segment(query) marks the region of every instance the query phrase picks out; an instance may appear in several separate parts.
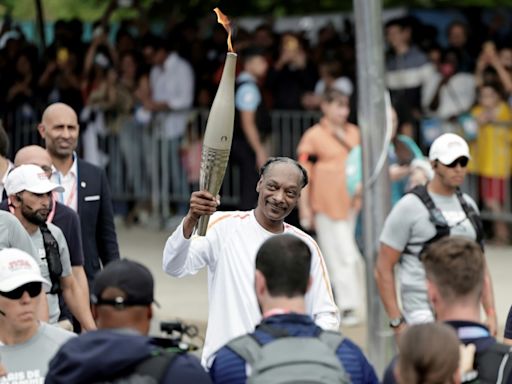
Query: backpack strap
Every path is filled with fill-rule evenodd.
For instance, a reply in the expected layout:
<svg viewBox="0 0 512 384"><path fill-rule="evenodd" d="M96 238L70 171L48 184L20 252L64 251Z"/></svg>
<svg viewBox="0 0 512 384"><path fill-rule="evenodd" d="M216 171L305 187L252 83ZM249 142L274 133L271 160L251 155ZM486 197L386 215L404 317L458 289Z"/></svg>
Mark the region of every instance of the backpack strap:
<svg viewBox="0 0 512 384"><path fill-rule="evenodd" d="M62 262L60 256L59 244L51 232L46 223L44 223L39 226L43 240L44 247L46 260L48 265L48 269L50 278L52 284L49 293L57 294L62 292L60 280L63 272Z"/></svg>
<svg viewBox="0 0 512 384"><path fill-rule="evenodd" d="M262 343L252 334L248 334L236 338L227 344L227 347L244 359L248 363L252 365L261 358ZM285 329L274 327L268 324L260 323L256 328L256 329L264 332L276 339L288 337L289 333Z"/></svg>
<svg viewBox="0 0 512 384"><path fill-rule="evenodd" d="M261 351L262 347L258 340L251 335L243 335L236 338L229 342L226 346L238 355L250 365L252 365L261 358Z"/></svg>
<svg viewBox="0 0 512 384"><path fill-rule="evenodd" d="M502 384L508 383L510 376L512 372L512 360L511 355L512 351L512 347L509 347L509 348L508 352L504 355L502 361L500 365L497 382L504 383Z"/></svg>
<svg viewBox="0 0 512 384"><path fill-rule="evenodd" d="M484 235L483 224L479 214L476 211L472 205L467 202L463 195L463 194L459 188L456 189L456 195L461 206L467 217L470 221L475 230L477 236L476 241L484 251L483 240Z"/></svg>
<svg viewBox="0 0 512 384"><path fill-rule="evenodd" d="M243 335L233 340L227 344L227 347L244 359L250 366L260 358L262 347L261 343L252 335ZM337 332L322 330L315 336L332 350L335 355L341 343L345 340L343 335ZM276 328L266 324L260 324L257 329L269 334L276 339L289 336L289 333L285 330Z"/></svg>
<svg viewBox="0 0 512 384"><path fill-rule="evenodd" d="M143 376L149 376L154 378L159 384L177 356L180 355L180 351L172 349L157 349L154 354L141 362L134 368L133 373L139 374Z"/></svg>
<svg viewBox="0 0 512 384"><path fill-rule="evenodd" d="M332 350L335 355L337 353L336 352L345 338L342 334L337 332L331 331L322 330L317 337L321 341L325 344Z"/></svg>
<svg viewBox="0 0 512 384"><path fill-rule="evenodd" d="M482 380L486 380L490 382L495 380L496 384L506 384L512 371L512 347L501 343L496 343L477 355L477 365L479 376Z"/></svg>
<svg viewBox="0 0 512 384"><path fill-rule="evenodd" d="M418 255L418 257L422 253L424 248L430 244L444 237L449 236L450 232L450 228L447 222L442 213L436 206L427 190L426 186L420 184L408 192L418 197L428 210L430 220L435 227L436 233L433 237L425 242L421 243L413 243L411 242L407 244L403 252L412 254L409 248L410 245L425 245Z"/></svg>

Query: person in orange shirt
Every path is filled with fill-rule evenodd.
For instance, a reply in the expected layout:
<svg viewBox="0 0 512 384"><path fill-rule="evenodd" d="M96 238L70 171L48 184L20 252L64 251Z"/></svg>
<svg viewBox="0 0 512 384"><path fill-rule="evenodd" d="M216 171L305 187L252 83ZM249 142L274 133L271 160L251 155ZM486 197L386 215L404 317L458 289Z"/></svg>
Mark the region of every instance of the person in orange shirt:
<svg viewBox="0 0 512 384"><path fill-rule="evenodd" d="M358 127L347 122L350 110L348 96L335 89L328 89L324 95L321 105L323 116L319 123L308 129L301 138L297 150L299 162L306 168L310 177L310 184L304 189L299 202L299 214L301 226L307 230L315 229L320 247L325 257L337 304L341 311L343 324L348 326L359 323L359 319L356 315L356 309L360 304L362 288L358 280L357 265L360 259L360 254L354 239L355 214L353 214L352 201L348 193L346 182L345 165L350 150L360 144L360 135Z"/></svg>

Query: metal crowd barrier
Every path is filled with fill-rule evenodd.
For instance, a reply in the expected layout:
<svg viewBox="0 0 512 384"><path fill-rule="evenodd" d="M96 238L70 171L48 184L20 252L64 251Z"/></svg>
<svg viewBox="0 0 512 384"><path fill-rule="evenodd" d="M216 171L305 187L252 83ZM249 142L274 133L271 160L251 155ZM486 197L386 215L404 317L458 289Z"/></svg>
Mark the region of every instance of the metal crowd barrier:
<svg viewBox="0 0 512 384"><path fill-rule="evenodd" d="M10 152L13 158L17 150L22 147L31 144L42 145L42 140L38 132L37 127L39 121L38 116L41 115L34 112L29 114L22 111L24 110L17 110L10 113L3 117L2 124L7 131L10 143Z"/></svg>
<svg viewBox="0 0 512 384"><path fill-rule="evenodd" d="M107 129L98 135L98 147L106 155L104 167L111 185L113 199L117 201L150 201L153 210L162 221L170 217L173 213L184 214L191 190L198 185L189 185L183 161L185 148L191 136L201 141L208 115L208 109L196 109L189 112L189 126L185 135L179 140L170 141L162 139L162 127L156 119L147 124L136 123L133 119L126 119L118 130ZM319 120L321 113L300 111L277 111L271 111L272 129L267 144L270 155L295 157L297 145L304 131ZM22 114L12 114L5 119L4 123L10 130L12 152L25 145L32 144L42 144L37 129L38 120ZM512 122L496 123L496 164L505 160L509 165L512 154ZM240 179L237 166L229 166L221 193L223 203L236 206L239 197ZM482 206L482 217L488 220L503 220L512 222L512 203L510 191L510 169L505 180L505 190L502 211L492 211ZM481 200L479 175L470 173L462 189L477 201ZM469 140L474 157L478 149L474 141ZM503 143L503 137L510 141ZM509 132L508 137L503 131ZM171 206L175 207L172 213Z"/></svg>
<svg viewBox="0 0 512 384"><path fill-rule="evenodd" d="M106 135L105 151L109 157L109 162L106 168L111 184L114 200L150 200L154 212L159 212L163 220L172 216L170 205L175 205L175 213L184 215L192 187L198 187L187 183L187 173L183 163L183 148L191 144L190 136L201 142L208 116L208 110L203 109L189 111L189 126L184 136L178 140L162 140L162 128L157 119L146 125L140 125L135 129L128 124L116 135ZM304 131L318 121L320 113L291 111L273 111L271 115L272 129L268 144L269 152L272 155L295 157L295 149ZM229 165L221 192L223 204L237 206L240 189L240 177L237 165Z"/></svg>

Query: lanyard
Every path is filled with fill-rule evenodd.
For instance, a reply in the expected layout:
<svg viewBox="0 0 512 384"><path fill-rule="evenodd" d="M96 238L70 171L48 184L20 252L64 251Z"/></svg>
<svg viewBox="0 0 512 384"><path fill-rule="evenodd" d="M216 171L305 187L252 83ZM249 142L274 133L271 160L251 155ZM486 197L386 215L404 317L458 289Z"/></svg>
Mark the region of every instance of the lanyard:
<svg viewBox="0 0 512 384"><path fill-rule="evenodd" d="M64 192L61 192L59 197L59 201L69 207L72 208L71 204L73 201L77 192L77 183L79 179L79 175L78 164L76 164L76 170L75 179L70 192L67 200L64 203ZM58 185L62 185L61 175L60 171L57 171ZM77 156L75 152L73 152L73 164L76 160L77 163ZM76 210L78 211L78 200L77 202L77 206Z"/></svg>
<svg viewBox="0 0 512 384"><path fill-rule="evenodd" d="M78 175L76 175L68 197L64 203L64 192L60 192L59 195L59 201L69 207L72 208L72 206L71 205L75 197L77 188L77 183ZM58 172L57 175L59 185L62 185L62 181L60 172Z"/></svg>
<svg viewBox="0 0 512 384"><path fill-rule="evenodd" d="M52 222L55 215L56 205L56 199L55 192L52 192L52 206L46 221L47 223L51 223Z"/></svg>
<svg viewBox="0 0 512 384"><path fill-rule="evenodd" d="M76 193L77 186L77 182L76 177L71 188L68 198L65 203L66 206L71 207L71 203L72 203L75 197Z"/></svg>

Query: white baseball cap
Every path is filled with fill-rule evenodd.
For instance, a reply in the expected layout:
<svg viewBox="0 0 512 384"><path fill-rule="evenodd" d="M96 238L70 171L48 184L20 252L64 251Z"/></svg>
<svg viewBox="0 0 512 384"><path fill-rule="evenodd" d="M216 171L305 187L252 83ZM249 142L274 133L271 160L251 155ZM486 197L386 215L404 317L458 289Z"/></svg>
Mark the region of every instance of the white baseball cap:
<svg viewBox="0 0 512 384"><path fill-rule="evenodd" d="M461 137L452 133L447 133L440 136L432 143L429 154L429 159L432 161L437 160L443 164L446 165L450 164L460 157L465 157L470 159L469 147L465 140Z"/></svg>
<svg viewBox="0 0 512 384"><path fill-rule="evenodd" d="M40 268L34 258L24 251L14 248L6 248L0 251L0 292L9 292L25 284L33 282L40 282L48 286L51 286L49 282L41 274Z"/></svg>
<svg viewBox="0 0 512 384"><path fill-rule="evenodd" d="M24 164L13 169L7 176L5 184L5 189L8 195L12 195L23 191L27 191L38 194L47 193L51 191L63 192L64 188L61 186L50 181L43 169L38 166L31 164Z"/></svg>

